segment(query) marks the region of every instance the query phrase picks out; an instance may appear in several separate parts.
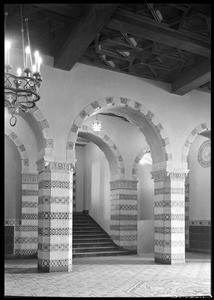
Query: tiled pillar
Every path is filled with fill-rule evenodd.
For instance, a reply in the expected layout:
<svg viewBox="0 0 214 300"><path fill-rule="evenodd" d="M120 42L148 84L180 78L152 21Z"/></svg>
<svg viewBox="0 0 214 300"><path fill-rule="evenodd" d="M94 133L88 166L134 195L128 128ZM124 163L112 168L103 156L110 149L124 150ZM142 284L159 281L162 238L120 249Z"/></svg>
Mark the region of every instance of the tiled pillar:
<svg viewBox="0 0 214 300"><path fill-rule="evenodd" d="M154 230L155 258L155 262L166 264L185 263L185 191L184 187L185 183L185 174L183 173L172 172L168 173L164 170L153 172L152 173L154 180L154 214L155 218L154 225L155 226Z"/></svg>
<svg viewBox="0 0 214 300"><path fill-rule="evenodd" d="M19 231L20 253L20 257L33 257L37 255L38 241L38 175L34 173L27 173L22 175L22 205L21 226L19 227L20 233Z"/></svg>
<svg viewBox="0 0 214 300"><path fill-rule="evenodd" d="M39 201L38 210L38 270L42 272L64 271L68 272L72 270L72 213L73 209L72 198L72 192L73 172L72 165L64 162L48 162L43 159L37 162L38 168Z"/></svg>
<svg viewBox="0 0 214 300"><path fill-rule="evenodd" d="M126 249L136 251L137 249L137 181L121 180L117 180L110 183L111 185L111 214L110 219L111 219L110 223L111 237L116 244Z"/></svg>
<svg viewBox="0 0 214 300"><path fill-rule="evenodd" d="M185 246L186 250L189 250L189 176L187 175L185 182Z"/></svg>

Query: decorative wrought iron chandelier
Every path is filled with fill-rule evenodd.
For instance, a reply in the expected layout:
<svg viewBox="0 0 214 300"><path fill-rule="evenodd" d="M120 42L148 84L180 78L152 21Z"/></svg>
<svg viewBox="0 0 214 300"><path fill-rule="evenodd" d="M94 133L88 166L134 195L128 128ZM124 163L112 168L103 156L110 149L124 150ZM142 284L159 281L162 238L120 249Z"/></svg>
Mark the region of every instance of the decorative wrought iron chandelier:
<svg viewBox="0 0 214 300"><path fill-rule="evenodd" d="M28 18L25 18L26 32L26 37L24 32L23 20L22 5L20 5L21 25L21 37L22 41L23 61L23 74L21 68L17 68L17 76L11 73L10 72L12 68L10 64L10 42L5 40L5 62L4 85L4 99L5 107L7 107L8 111L11 116L10 121L10 126L15 126L17 122L17 118L16 116L20 113L20 109L24 112L28 112L31 108L35 107L35 103L40 100L39 90L41 81L42 81L40 70L40 66L42 62L41 58L38 51L35 51L34 55L35 59L35 64L33 64L29 34L28 25ZM5 35L6 33L6 23L8 12L5 12Z"/></svg>
<svg viewBox="0 0 214 300"><path fill-rule="evenodd" d="M96 119L93 121L92 126L92 130L95 131L101 131L102 129L102 123L99 119L98 121L98 115L96 115Z"/></svg>

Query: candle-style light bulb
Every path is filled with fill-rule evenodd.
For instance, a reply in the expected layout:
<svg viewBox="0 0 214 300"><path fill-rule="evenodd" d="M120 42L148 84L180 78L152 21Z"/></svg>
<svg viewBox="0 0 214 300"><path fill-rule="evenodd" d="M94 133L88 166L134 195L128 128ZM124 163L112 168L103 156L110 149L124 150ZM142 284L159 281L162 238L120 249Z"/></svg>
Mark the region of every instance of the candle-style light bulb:
<svg viewBox="0 0 214 300"><path fill-rule="evenodd" d="M36 65L32 65L32 72L35 73L36 73Z"/></svg>
<svg viewBox="0 0 214 300"><path fill-rule="evenodd" d="M21 68L18 68L17 71L17 75L20 76L21 76L22 72Z"/></svg>
<svg viewBox="0 0 214 300"><path fill-rule="evenodd" d="M38 58L38 72L40 72L40 66L42 62L42 60L40 56Z"/></svg>
<svg viewBox="0 0 214 300"><path fill-rule="evenodd" d="M39 56L39 52L36 50L34 54L35 58L38 58Z"/></svg>
<svg viewBox="0 0 214 300"><path fill-rule="evenodd" d="M10 63L10 51L11 43L8 41L6 41L5 44L5 61L6 65L9 65Z"/></svg>
<svg viewBox="0 0 214 300"><path fill-rule="evenodd" d="M26 56L26 68L29 68L30 58L30 51L31 53L30 48L28 45L25 50Z"/></svg>
<svg viewBox="0 0 214 300"><path fill-rule="evenodd" d="M25 50L26 53L29 54L30 54L30 47L28 45Z"/></svg>
<svg viewBox="0 0 214 300"><path fill-rule="evenodd" d="M34 55L35 59L36 71L37 73L38 71L38 64L39 52L37 51L35 51Z"/></svg>
<svg viewBox="0 0 214 300"><path fill-rule="evenodd" d="M11 45L12 44L8 41L5 42L5 47L6 49L10 49Z"/></svg>

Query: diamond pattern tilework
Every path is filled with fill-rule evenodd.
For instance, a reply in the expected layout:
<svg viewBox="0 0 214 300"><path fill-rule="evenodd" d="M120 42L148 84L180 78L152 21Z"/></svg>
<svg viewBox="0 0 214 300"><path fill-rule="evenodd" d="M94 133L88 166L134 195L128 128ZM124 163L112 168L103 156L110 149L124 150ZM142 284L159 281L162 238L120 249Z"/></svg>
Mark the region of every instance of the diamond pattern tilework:
<svg viewBox="0 0 214 300"><path fill-rule="evenodd" d="M155 247L155 261L157 262L170 264L175 263L177 259L179 264L184 260L185 248L185 213L184 209L185 205L185 177L183 173L167 173L163 170L162 172L153 172L154 182L155 186L154 201L155 204L154 209L155 214L154 219L154 231L155 237L154 241Z"/></svg>
<svg viewBox="0 0 214 300"><path fill-rule="evenodd" d="M33 254L37 253L38 233L38 226L36 226L38 223L38 175L34 173L27 173L22 175L22 212L21 216L22 220L21 219L22 225L16 230L20 232L20 234L16 239L16 241L19 246L16 250L22 251L19 254L23 256ZM29 253L29 248L32 253Z"/></svg>
<svg viewBox="0 0 214 300"><path fill-rule="evenodd" d="M111 201L110 220L111 237L115 242L115 243L124 248L129 249L126 247L132 247L136 251L137 241L137 182L135 181L121 180L117 180L111 183Z"/></svg>
<svg viewBox="0 0 214 300"><path fill-rule="evenodd" d="M39 176L39 206L38 219L39 223L38 234L38 270L43 272L64 271L68 272L71 268L72 260L64 259L67 258L72 257L72 214L73 205L72 196L73 176L72 178L73 171L70 165L71 164L55 162L50 162L48 170L41 166ZM47 180L45 178L53 178ZM62 197L58 196L62 194Z"/></svg>
<svg viewBox="0 0 214 300"><path fill-rule="evenodd" d="M42 195L44 196L39 196L38 200L38 204L40 205L49 204L62 204L69 205L72 201L73 200L68 197L70 196L64 197L56 197L48 195Z"/></svg>

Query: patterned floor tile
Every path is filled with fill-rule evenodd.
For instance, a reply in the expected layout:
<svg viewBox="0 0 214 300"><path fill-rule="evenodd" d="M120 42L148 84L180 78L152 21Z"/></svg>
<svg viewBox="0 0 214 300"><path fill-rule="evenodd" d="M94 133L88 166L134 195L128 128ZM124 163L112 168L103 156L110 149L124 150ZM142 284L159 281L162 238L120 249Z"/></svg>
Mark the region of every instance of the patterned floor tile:
<svg viewBox="0 0 214 300"><path fill-rule="evenodd" d="M32 296L83 297L151 297L170 296L174 297L179 296L207 296L210 292L210 255L190 254L186 260L186 264L180 265L158 265L154 264L153 257L148 255L144 257L136 255L121 257L84 258L73 260L73 271L69 273L63 272L57 273L41 273L37 271L37 260L7 260L5 263L5 295L10 296Z"/></svg>

